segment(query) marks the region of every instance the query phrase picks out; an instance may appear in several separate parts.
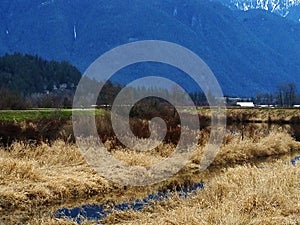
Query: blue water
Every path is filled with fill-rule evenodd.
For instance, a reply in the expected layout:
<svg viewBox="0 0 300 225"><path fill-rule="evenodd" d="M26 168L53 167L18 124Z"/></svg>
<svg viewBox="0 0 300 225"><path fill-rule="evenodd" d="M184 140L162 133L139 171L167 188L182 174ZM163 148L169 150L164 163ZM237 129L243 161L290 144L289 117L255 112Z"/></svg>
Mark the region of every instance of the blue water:
<svg viewBox="0 0 300 225"><path fill-rule="evenodd" d="M182 198L186 198L197 190L200 190L204 188L203 183L198 183L191 186L187 186L181 187L176 188L176 191L158 191L157 193L148 195L148 196L142 199L138 199L132 202L127 202L110 206L106 204L97 205L93 204L89 205L85 205L71 209L63 208L55 212L56 218L65 218L70 219L74 221L78 224L81 224L83 221L90 220L98 221L104 218L108 215L115 211L126 211L130 210L139 211L145 207L154 203L154 201L161 201L170 198L176 194ZM295 166L297 162L300 163L300 156L297 156L291 159L291 164ZM100 222L97 224L101 224Z"/></svg>
<svg viewBox="0 0 300 225"><path fill-rule="evenodd" d="M300 162L300 156L298 156L294 157L291 161L292 165L294 165L294 167L299 160Z"/></svg>
<svg viewBox="0 0 300 225"><path fill-rule="evenodd" d="M196 190L200 190L204 187L202 183L198 183L188 187L186 186L177 188L176 192L166 191L158 191L157 193L148 195L148 196L142 199L138 199L132 202L127 202L111 206L107 206L106 204L97 205L93 204L89 205L85 205L71 209L63 208L55 212L56 218L65 218L70 219L74 221L79 224L80 224L84 221L88 220L92 220L96 221L104 218L108 215L115 211L125 211L129 210L140 211L145 207L154 203L154 201L159 201L170 198L176 194L181 198L185 198L196 191ZM100 222L97 224L101 224Z"/></svg>

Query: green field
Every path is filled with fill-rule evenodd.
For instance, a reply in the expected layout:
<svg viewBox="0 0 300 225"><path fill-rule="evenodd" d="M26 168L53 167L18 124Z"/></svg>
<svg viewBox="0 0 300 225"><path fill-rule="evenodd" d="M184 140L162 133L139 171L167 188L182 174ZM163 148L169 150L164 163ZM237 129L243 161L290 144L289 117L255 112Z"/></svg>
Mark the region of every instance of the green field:
<svg viewBox="0 0 300 225"><path fill-rule="evenodd" d="M1 110L0 113L0 121L15 121L19 122L23 121L40 119L45 118L60 118L71 119L72 115L73 109L32 109L30 110ZM77 109L76 112L84 114L92 114L94 111L94 109ZM104 113L104 109L96 109L95 113L96 115L100 115Z"/></svg>

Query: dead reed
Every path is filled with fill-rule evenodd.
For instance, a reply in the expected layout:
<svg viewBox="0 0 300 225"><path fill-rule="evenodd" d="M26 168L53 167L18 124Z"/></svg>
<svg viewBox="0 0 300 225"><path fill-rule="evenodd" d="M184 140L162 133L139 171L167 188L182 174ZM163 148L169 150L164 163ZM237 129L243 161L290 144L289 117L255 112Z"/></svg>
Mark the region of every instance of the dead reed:
<svg viewBox="0 0 300 225"><path fill-rule="evenodd" d="M133 197L142 197L161 189L171 189L179 185L190 184L202 180L206 185L205 189L194 196L185 200L175 197L168 201L162 202L141 212L114 213L103 221L109 224L136 224L157 222L159 224L213 224L221 223L230 224L279 224L300 222L298 218L300 189L299 180L299 166L294 167L282 162L274 162L252 165L262 158L285 154L300 150L300 143L295 141L286 131L279 128L270 132L263 128L254 127L227 134L220 150L211 167L202 173L197 172L204 148L209 136L209 129L203 130L199 133L199 142L197 150L190 163L172 178L157 185L136 188L117 185L110 182L92 170L86 163L76 145L60 140L55 141L50 144L42 143L38 145L25 142L14 142L8 147L0 147L0 224L73 224L69 221L56 219L48 212L54 210L61 205L75 205L87 201L104 202L109 200L116 202L127 201ZM105 143L114 157L130 165L150 166L169 157L173 150L173 144L163 144L150 151L140 152L122 148L113 141L108 139Z"/></svg>
<svg viewBox="0 0 300 225"><path fill-rule="evenodd" d="M158 202L153 206L148 207L140 212L135 211L125 212L116 212L110 215L102 221L105 224L189 224L275 224L299 224L300 220L299 216L300 210L300 180L299 182L300 169L299 165L294 167L282 161L277 161L272 163L264 163L257 166L248 164L231 167L217 172L219 173L212 173L203 190L199 191L194 195L186 199L182 199L177 196L162 202Z"/></svg>

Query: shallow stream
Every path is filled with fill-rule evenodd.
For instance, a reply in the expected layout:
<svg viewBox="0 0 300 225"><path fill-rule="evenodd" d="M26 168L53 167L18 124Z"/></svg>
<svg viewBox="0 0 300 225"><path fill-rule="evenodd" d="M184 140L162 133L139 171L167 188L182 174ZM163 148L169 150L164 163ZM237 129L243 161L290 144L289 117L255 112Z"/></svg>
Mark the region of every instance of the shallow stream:
<svg viewBox="0 0 300 225"><path fill-rule="evenodd" d="M76 207L71 209L63 208L58 210L54 213L57 218L66 218L74 221L78 224L80 224L84 221L90 221L88 220L97 221L103 219L108 215L116 211L126 211L130 210L139 211L148 206L154 204L154 201L160 201L165 200L175 195L177 195L182 198L187 198L198 190L202 190L206 185L202 183L198 183L191 186L179 187L176 188L176 191L159 191L156 193L151 194L146 197L142 199L136 199L135 201L122 203L113 205L109 204L102 204L98 205L94 204L89 204ZM296 163L300 163L300 155L292 157L290 161L292 166L296 165ZM96 224L101 224L100 222Z"/></svg>
<svg viewBox="0 0 300 225"><path fill-rule="evenodd" d="M155 201L160 201L165 200L177 194L179 197L186 198L194 193L198 190L202 190L206 185L202 183L198 183L191 186L177 187L171 191L159 191L156 193L150 194L146 197L142 199L137 199L133 201L113 205L109 204L88 204L76 207L71 209L65 208L60 209L55 212L54 213L57 218L66 218L74 221L78 224L80 224L84 221L98 221L104 218L115 211L126 211L130 210L139 211L148 206L154 204ZM256 132L259 126L263 126L267 126L262 129L268 132L274 129L274 125L277 130L279 128L285 130L290 133L298 141L300 141L300 125L286 125L254 124L234 124L228 126L228 131L232 133L239 132L244 132L241 130L245 130L246 135L252 135L251 132ZM291 165L296 165L296 163L300 163L300 153L293 153L290 157L290 161ZM101 224L100 222L97 224Z"/></svg>

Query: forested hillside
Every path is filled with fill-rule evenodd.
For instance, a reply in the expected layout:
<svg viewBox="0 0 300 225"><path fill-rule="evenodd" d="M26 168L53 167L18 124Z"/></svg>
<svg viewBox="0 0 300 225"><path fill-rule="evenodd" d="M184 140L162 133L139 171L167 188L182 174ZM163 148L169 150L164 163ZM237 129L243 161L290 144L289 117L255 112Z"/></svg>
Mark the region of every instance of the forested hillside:
<svg viewBox="0 0 300 225"><path fill-rule="evenodd" d="M63 107L71 107L74 93L77 85L81 77L80 71L75 67L65 61L60 62L56 61L48 61L38 56L28 55L24 55L20 53L16 53L12 54L6 54L0 58L0 109L20 109L40 107L44 108Z"/></svg>
<svg viewBox="0 0 300 225"><path fill-rule="evenodd" d="M35 93L45 93L50 92L56 89L74 89L81 77L81 74L79 70L67 62L65 61L60 62L54 61L47 61L37 56L27 55L23 55L19 53L16 53L11 55L6 54L0 58L0 80L1 88L6 88L17 92L25 96Z"/></svg>

